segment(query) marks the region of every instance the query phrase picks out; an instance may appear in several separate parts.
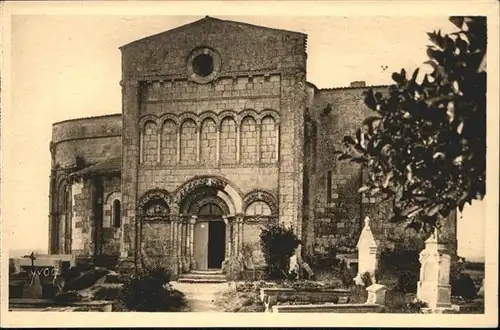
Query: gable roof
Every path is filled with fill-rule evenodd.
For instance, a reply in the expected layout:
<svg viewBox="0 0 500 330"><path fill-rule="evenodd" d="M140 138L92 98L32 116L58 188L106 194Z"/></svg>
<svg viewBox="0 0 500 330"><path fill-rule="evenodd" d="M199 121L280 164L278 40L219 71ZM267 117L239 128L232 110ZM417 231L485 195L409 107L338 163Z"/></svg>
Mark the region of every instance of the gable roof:
<svg viewBox="0 0 500 330"><path fill-rule="evenodd" d="M154 38L167 33L178 32L199 25L205 24L210 22L220 24L225 24L233 26L245 27L250 28L265 30L278 32L294 34L303 36L307 38L307 34L299 32L281 29L267 27L241 22L214 18L207 15L203 18L190 23L185 24L175 28L152 35L133 41L118 48L121 50L127 47L146 40Z"/></svg>

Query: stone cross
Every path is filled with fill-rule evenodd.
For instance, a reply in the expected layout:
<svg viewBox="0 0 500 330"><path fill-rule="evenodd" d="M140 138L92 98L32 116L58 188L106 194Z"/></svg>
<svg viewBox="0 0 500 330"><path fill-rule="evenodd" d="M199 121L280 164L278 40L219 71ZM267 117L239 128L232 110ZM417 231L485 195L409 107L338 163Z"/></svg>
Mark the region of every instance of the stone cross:
<svg viewBox="0 0 500 330"><path fill-rule="evenodd" d="M438 312L443 310L452 309L451 300L450 271L451 265L451 257L446 249L446 245L439 242L439 234L437 228L426 241L424 250L421 251L419 260L421 264L419 280L417 284L417 296L419 300L427 303L430 311L434 312Z"/></svg>
<svg viewBox="0 0 500 330"><path fill-rule="evenodd" d="M375 272L378 266L378 247L370 227L370 220L367 216L364 221L365 225L362 231L357 245L358 251L358 273L354 280L358 285L363 285L362 277L364 273L369 273L371 277L373 283L375 283Z"/></svg>

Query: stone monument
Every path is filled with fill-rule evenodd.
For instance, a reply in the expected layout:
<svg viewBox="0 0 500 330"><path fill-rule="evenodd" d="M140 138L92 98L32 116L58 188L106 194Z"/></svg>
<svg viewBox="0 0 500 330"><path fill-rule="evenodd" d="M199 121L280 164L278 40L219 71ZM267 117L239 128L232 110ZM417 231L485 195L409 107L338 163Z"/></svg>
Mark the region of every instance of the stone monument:
<svg viewBox="0 0 500 330"><path fill-rule="evenodd" d="M423 302L427 303L428 307L422 310L426 313L452 313L457 310L457 306L452 306L451 301L451 290L450 279L451 257L445 244L439 242L439 236L437 228L426 241L424 250L421 251L419 260L421 264L419 280L417 284L417 298Z"/></svg>
<svg viewBox="0 0 500 330"><path fill-rule="evenodd" d="M362 278L363 274L367 273L370 274L372 283L376 283L375 276L375 272L378 266L378 260L379 254L378 247L370 227L370 220L367 216L364 221L365 223L364 227L362 231L357 245L358 251L358 273L354 280L356 284L360 285L364 285Z"/></svg>

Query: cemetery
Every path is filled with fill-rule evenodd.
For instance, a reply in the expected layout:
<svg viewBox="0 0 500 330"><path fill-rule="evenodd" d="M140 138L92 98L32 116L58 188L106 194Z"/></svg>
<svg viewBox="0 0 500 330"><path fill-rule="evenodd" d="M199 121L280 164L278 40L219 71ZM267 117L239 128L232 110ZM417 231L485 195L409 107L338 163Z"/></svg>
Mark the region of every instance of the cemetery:
<svg viewBox="0 0 500 330"><path fill-rule="evenodd" d="M449 314L484 313L484 264L472 264L457 255L456 211L485 195L484 153L469 151L485 147L484 137L468 131L468 139L463 138L468 125L452 113L464 104L462 91L458 91L455 99L431 98L427 106L414 94L443 92L437 84L415 82L418 70L408 80L405 70L392 75L396 84L389 87L388 97L371 89L365 95L364 103L380 117L368 117L354 135L344 137L345 151L334 150L339 160L359 164L361 185L353 188L356 198L349 198L356 208L340 203L342 190L332 193L332 184L347 185L347 175L333 181L327 171L327 203L316 212L321 215L314 223L323 234L316 240L331 249L319 261L313 253L307 253L307 233L313 227L300 223L298 196L286 191L280 192L280 200L262 189L253 190L244 197L224 177L202 176L187 180L173 196L158 188L148 190L138 201L138 211L144 223L143 232L127 231L127 242L119 240L119 228L131 228L130 214L121 218L120 200L113 192L106 208L102 205L105 185L97 179L87 191L77 179L70 188L61 189L66 193L91 194L75 198L75 203L89 198L93 207L89 215L82 203L75 206L76 219L104 217L109 225L102 234L110 239L105 247L116 250L122 244L122 264L100 261L88 251L90 245L97 251L101 242L98 229L91 240L88 228L75 227L80 254L33 254L9 260L9 310L35 310L120 312L124 311L173 312L338 313L390 313ZM475 90L485 84L485 48L478 42L473 69L464 73ZM431 73L432 78L450 83L443 56L462 56L460 51L454 55L431 49L428 56L442 69ZM481 27L486 22L450 18L459 27L469 23L468 38L482 40ZM435 33L429 35L434 44L462 48L466 45ZM158 144L154 144L143 156L157 166L160 159ZM68 202L62 194L62 212L52 223L72 222L66 207ZM294 193L299 184L290 178L296 172L289 172L279 183ZM381 199L369 197L381 191L393 202L387 214ZM68 244L64 237L51 237L52 252ZM352 251L336 250L343 240L358 241ZM470 123L484 119L485 112L477 111L468 119ZM170 214L167 200L177 212L181 209L194 214ZM147 128L148 139L159 139L160 133ZM156 176L148 172L144 182L156 185ZM484 100L469 95L471 104L482 106ZM207 18L198 23L220 25L220 21ZM448 109L446 116L436 117L436 109ZM119 179L107 183L115 189L121 185ZM456 144L449 150L443 149L451 138ZM337 213L324 213L332 205L339 209ZM128 192L136 189L125 189L135 178L122 187L122 191ZM399 101L412 94L402 108ZM134 237L137 251L130 251ZM214 148L219 153L219 134ZM373 235L388 223L382 234ZM190 154L197 161L201 160L199 154ZM132 88L127 97L138 94ZM265 148L277 145L273 139ZM91 174L85 172L75 172L83 177ZM216 218L218 225L210 225L211 220ZM268 153L274 162L277 154ZM148 258L148 253L161 259ZM356 213L343 212L342 207ZM250 171L247 177L258 176ZM413 116L419 120L407 120Z"/></svg>
<svg viewBox="0 0 500 330"><path fill-rule="evenodd" d="M398 279L383 275L380 268L380 253L370 228L370 219L366 218L364 227L359 238L357 256L350 258L349 266L341 259L337 264L341 271L332 269L330 279L316 281L314 271L303 261L297 262L296 258L290 258L287 275L278 280L261 279L267 275L261 273L260 279L247 274L245 278L233 279L220 284L220 293L214 303L218 311L227 312L309 313L484 313L483 286L484 270L472 272L474 279L467 275L462 262L458 261L460 267L452 269L451 260L443 244L439 244L435 234L430 235L419 255L420 267L413 290L406 292L404 287L398 286ZM96 266L88 262L80 262L70 255L31 255L11 260L9 283L9 309L14 310L72 311L97 311L106 312L127 310L123 302L123 287L128 279L113 270ZM179 291L171 297L183 302L183 294ZM189 285L207 285L202 283L185 283ZM169 282L169 287L176 286L175 282ZM165 282L171 281L167 274ZM178 311L186 311L180 307Z"/></svg>

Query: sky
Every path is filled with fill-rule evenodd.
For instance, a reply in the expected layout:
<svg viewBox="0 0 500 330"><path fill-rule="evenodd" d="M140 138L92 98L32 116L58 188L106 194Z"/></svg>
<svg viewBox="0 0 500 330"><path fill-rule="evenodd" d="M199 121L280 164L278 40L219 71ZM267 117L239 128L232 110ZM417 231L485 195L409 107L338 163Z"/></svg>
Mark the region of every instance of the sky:
<svg viewBox="0 0 500 330"><path fill-rule="evenodd" d="M199 19L204 16L97 16L22 15L11 17L11 42L10 52L11 98L9 111L2 113L2 119L9 124L2 127L3 157L11 160L3 164L2 183L9 185L2 191L4 223L3 234L9 236L9 250L46 250L48 243L48 199L50 164L49 146L52 123L68 119L121 112L120 71L121 67L119 47L137 39L168 30ZM213 16L217 18L228 19L277 28L308 33L308 48L307 79L320 88L347 86L350 82L363 80L369 85L389 84L391 72L404 68L410 72L427 60L425 51L428 44L427 32L440 29L446 33L455 29L445 16L425 17L363 17L317 16L313 17L259 16ZM467 258L480 258L484 256L485 206L484 200L466 208L459 222L459 254Z"/></svg>

